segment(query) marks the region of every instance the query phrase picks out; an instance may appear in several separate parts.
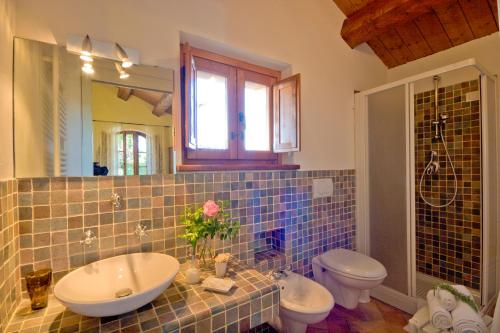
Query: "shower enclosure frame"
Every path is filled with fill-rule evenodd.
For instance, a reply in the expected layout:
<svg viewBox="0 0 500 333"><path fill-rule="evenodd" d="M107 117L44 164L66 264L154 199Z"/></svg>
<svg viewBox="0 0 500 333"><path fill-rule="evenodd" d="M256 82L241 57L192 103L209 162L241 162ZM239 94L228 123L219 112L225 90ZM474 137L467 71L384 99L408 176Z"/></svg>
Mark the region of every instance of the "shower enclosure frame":
<svg viewBox="0 0 500 333"><path fill-rule="evenodd" d="M500 286L500 271L495 268L500 265L499 247L497 243L498 233L497 223L499 214L497 201L499 190L498 180L499 180L497 164L500 132L497 96L496 78L488 73L474 58L466 60L432 70L355 94L355 126L357 191L356 196L356 245L358 251L370 255L369 155L368 140L368 96L397 87L405 86L406 180L406 229L407 273L407 294L382 285L371 292L374 296L390 304L410 313L415 312L420 304L416 292L416 231L415 162L414 116L415 108L413 101L414 87L416 81L447 73L456 70L468 68L475 68L480 76L481 84L480 96L481 116L481 178L482 203L481 276L481 303L485 304L498 291L496 286Z"/></svg>

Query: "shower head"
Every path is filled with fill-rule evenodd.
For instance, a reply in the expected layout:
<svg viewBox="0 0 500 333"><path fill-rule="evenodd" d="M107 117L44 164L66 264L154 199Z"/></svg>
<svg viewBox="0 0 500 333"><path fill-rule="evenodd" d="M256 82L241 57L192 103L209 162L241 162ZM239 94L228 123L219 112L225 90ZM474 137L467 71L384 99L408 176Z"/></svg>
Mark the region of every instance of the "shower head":
<svg viewBox="0 0 500 333"><path fill-rule="evenodd" d="M437 75L435 75L434 77L433 75L433 80L436 81L438 81L438 83L441 79L441 77Z"/></svg>

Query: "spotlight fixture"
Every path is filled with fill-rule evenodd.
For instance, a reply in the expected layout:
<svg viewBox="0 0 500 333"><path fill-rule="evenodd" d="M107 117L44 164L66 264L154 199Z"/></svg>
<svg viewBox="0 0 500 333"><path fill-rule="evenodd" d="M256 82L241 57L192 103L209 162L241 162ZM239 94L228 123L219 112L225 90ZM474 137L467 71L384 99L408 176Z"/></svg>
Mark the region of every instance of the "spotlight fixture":
<svg viewBox="0 0 500 333"><path fill-rule="evenodd" d="M94 70L92 64L89 62L85 62L82 67L82 71L87 74L93 74L94 72Z"/></svg>
<svg viewBox="0 0 500 333"><path fill-rule="evenodd" d="M83 39L81 52L80 57L80 59L86 62L91 62L93 61L92 54L92 44L89 35L85 35L87 36Z"/></svg>
<svg viewBox="0 0 500 333"><path fill-rule="evenodd" d="M119 63L115 63L115 67L120 76L120 79L126 79L130 76L129 73L126 72Z"/></svg>
<svg viewBox="0 0 500 333"><path fill-rule="evenodd" d="M115 43L117 54L117 55L119 59L122 63L121 66L124 68L128 68L132 66L133 64L129 59L127 54L125 50L117 43Z"/></svg>

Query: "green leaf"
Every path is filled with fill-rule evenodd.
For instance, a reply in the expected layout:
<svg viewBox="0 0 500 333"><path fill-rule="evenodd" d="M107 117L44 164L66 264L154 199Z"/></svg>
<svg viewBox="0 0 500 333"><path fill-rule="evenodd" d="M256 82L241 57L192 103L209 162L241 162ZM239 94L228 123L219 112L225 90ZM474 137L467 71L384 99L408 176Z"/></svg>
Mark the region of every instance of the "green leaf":
<svg viewBox="0 0 500 333"><path fill-rule="evenodd" d="M452 286L448 284L444 283L440 284L439 284L434 287L434 290L438 291L440 289L446 290L455 296L458 300L463 302L469 305L475 312L479 311L478 307L474 300L472 296L468 296L460 292Z"/></svg>

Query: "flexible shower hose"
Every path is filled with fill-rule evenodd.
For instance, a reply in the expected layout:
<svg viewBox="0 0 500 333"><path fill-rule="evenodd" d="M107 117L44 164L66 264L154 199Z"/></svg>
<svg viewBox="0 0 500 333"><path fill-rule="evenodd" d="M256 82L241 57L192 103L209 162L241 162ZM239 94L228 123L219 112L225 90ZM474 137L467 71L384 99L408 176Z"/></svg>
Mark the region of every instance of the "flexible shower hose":
<svg viewBox="0 0 500 333"><path fill-rule="evenodd" d="M458 181L455 169L449 153L447 148L447 144L443 136L442 127L440 129L440 137L444 147L446 154L448 160L451 166L453 172L454 178L454 193L453 197L449 201L444 204L440 205L436 205L426 200L423 194L422 189L422 185L424 177L427 171L431 166L432 160L427 164L423 171L420 179L419 190L420 196L425 203L430 206L436 208L441 208L446 207L453 203L456 198L458 190Z"/></svg>

